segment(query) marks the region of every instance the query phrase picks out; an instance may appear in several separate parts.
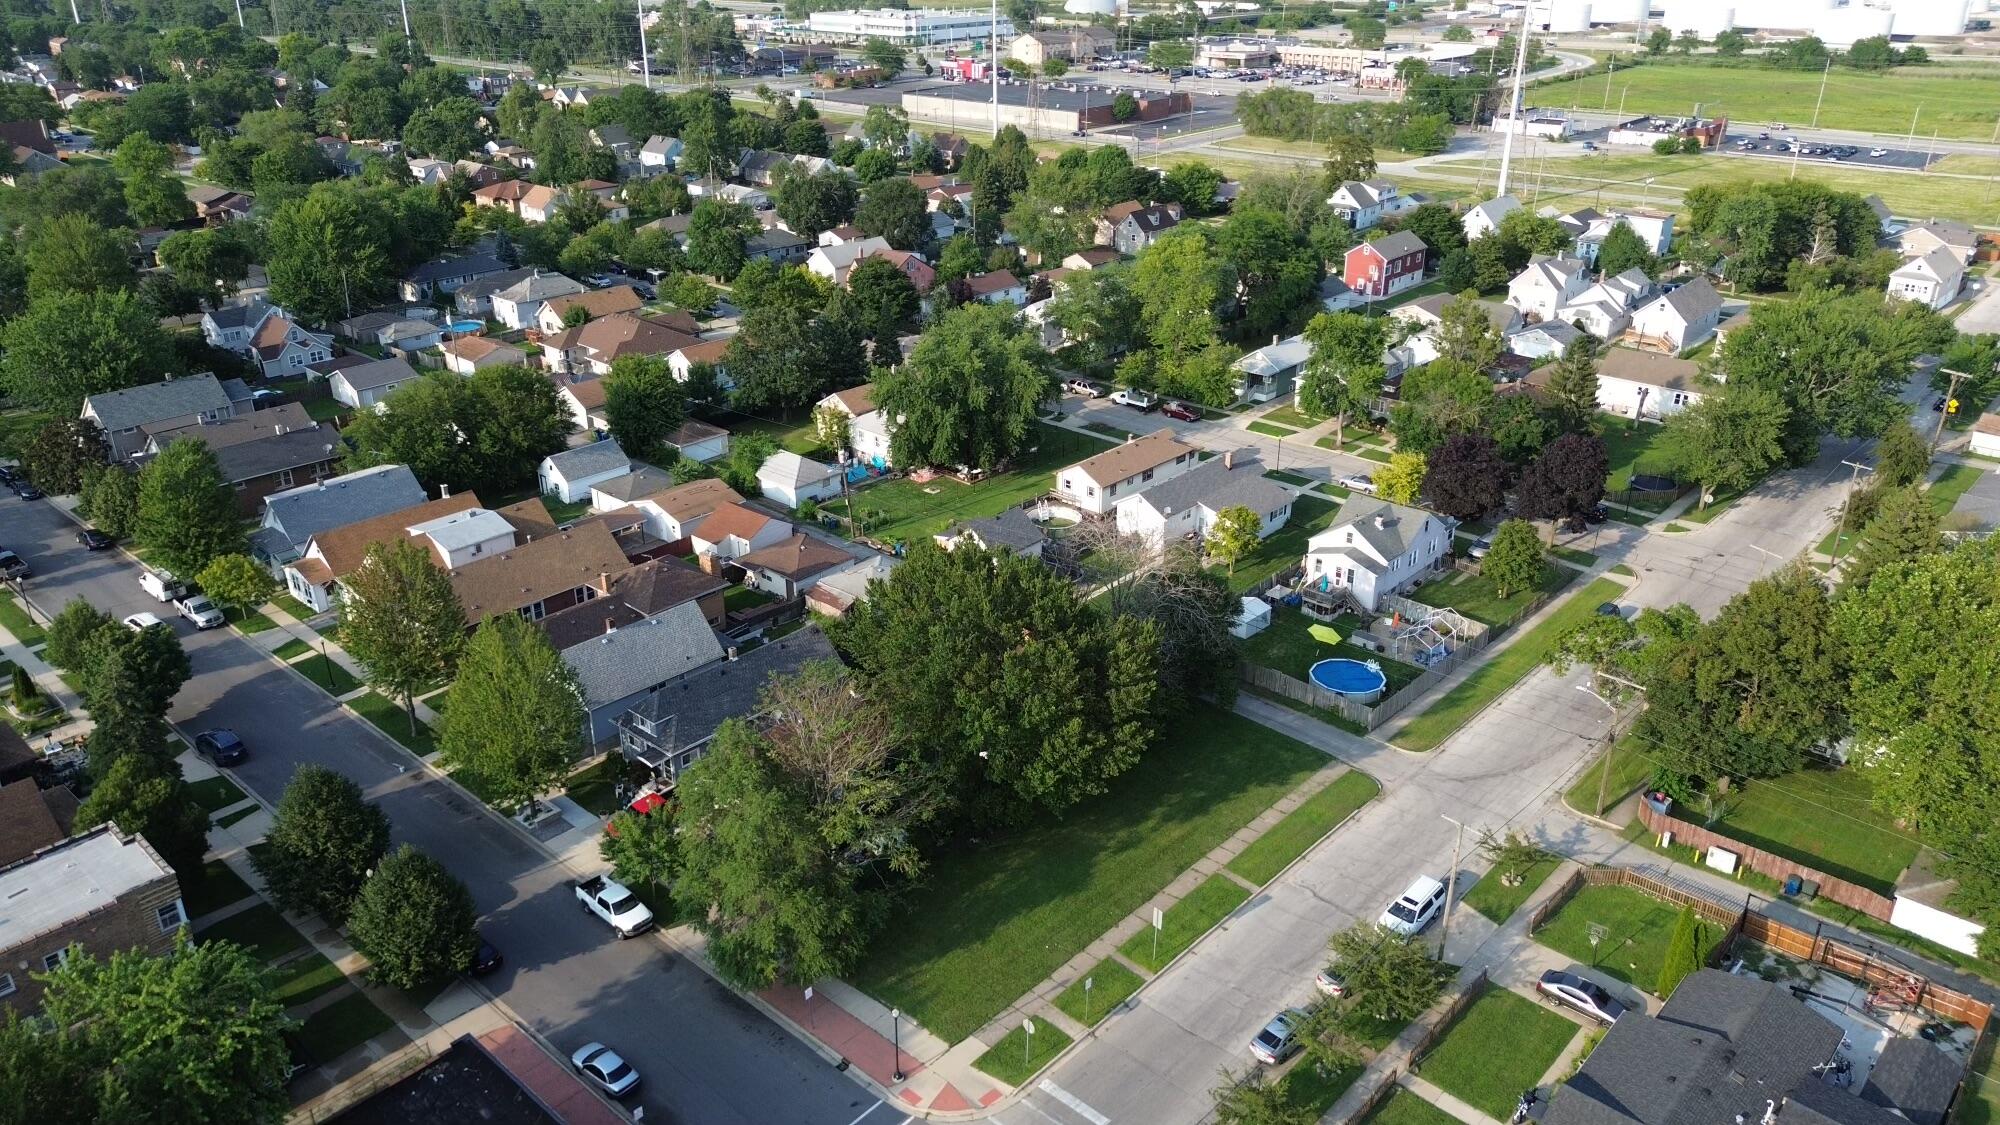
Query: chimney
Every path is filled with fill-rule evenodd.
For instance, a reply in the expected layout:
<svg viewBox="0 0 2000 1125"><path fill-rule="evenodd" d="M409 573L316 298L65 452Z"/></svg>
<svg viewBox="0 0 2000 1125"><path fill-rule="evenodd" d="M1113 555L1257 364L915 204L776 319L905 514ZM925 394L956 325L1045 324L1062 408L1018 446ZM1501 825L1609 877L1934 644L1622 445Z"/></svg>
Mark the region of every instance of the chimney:
<svg viewBox="0 0 2000 1125"><path fill-rule="evenodd" d="M1274 333L1271 340L1271 345L1275 346L1279 344L1281 338L1279 334Z"/></svg>
<svg viewBox="0 0 2000 1125"><path fill-rule="evenodd" d="M1380 530L1386 528L1387 520L1384 515L1378 514L1373 517L1373 523L1376 529Z"/></svg>
<svg viewBox="0 0 2000 1125"><path fill-rule="evenodd" d="M608 635L616 631L616 618L608 616L604 619L605 629L605 634Z"/></svg>
<svg viewBox="0 0 2000 1125"><path fill-rule="evenodd" d="M448 484L440 484L439 489L439 498L444 499L449 498L450 493Z"/></svg>
<svg viewBox="0 0 2000 1125"><path fill-rule="evenodd" d="M1222 455L1222 463L1226 472L1234 469L1235 450L1225 450Z"/></svg>
<svg viewBox="0 0 2000 1125"><path fill-rule="evenodd" d="M326 488L326 480L322 477L317 480L317 486L320 491L324 491Z"/></svg>
<svg viewBox="0 0 2000 1125"><path fill-rule="evenodd" d="M598 585L598 589L600 593L609 594L609 572L604 571L600 571Z"/></svg>
<svg viewBox="0 0 2000 1125"><path fill-rule="evenodd" d="M726 660L732 662L738 659L738 646L731 644L726 651Z"/></svg>

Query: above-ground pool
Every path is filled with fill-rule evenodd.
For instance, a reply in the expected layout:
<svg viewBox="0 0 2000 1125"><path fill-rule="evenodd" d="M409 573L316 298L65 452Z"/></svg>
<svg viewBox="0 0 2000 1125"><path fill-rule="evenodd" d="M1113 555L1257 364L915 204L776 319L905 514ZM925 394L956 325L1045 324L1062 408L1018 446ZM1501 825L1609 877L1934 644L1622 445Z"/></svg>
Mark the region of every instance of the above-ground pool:
<svg viewBox="0 0 2000 1125"><path fill-rule="evenodd" d="M1386 686L1386 677L1379 667L1372 663L1346 658L1320 660L1311 667L1309 675L1314 684L1324 689L1365 702L1371 702L1380 695Z"/></svg>
<svg viewBox="0 0 2000 1125"><path fill-rule="evenodd" d="M484 322L477 320L461 320L452 322L447 327L449 331L459 334L468 334L478 332L484 328Z"/></svg>

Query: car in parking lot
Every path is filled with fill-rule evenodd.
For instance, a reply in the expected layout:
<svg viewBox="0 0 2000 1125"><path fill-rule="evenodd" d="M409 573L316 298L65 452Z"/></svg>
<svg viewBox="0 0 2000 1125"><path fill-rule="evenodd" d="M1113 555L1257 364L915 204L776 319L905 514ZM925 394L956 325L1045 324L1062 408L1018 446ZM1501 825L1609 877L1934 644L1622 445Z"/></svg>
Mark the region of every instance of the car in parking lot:
<svg viewBox="0 0 2000 1125"><path fill-rule="evenodd" d="M115 540L105 532L92 528L86 528L78 532L76 538L79 544L89 551L95 551L108 549L115 545Z"/></svg>
<svg viewBox="0 0 2000 1125"><path fill-rule="evenodd" d="M1614 998L1603 988L1579 974L1551 969L1543 973L1537 984L1537 991L1552 1002L1569 1006L1607 1025L1614 1023L1626 1010L1626 1006Z"/></svg>
<svg viewBox="0 0 2000 1125"><path fill-rule="evenodd" d="M1286 1009L1275 1016L1254 1036L1250 1044L1250 1052L1255 1059L1267 1065L1278 1065L1302 1049L1303 1043L1295 1028L1303 1021L1304 1013L1296 1009Z"/></svg>
<svg viewBox="0 0 2000 1125"><path fill-rule="evenodd" d="M1100 397L1106 392L1102 385L1087 379L1074 378L1063 382L1062 389L1066 393L1093 399Z"/></svg>
<svg viewBox="0 0 2000 1125"><path fill-rule="evenodd" d="M1161 400L1154 393L1138 388L1124 388L1111 393L1110 402L1146 412L1158 408Z"/></svg>
<svg viewBox="0 0 2000 1125"><path fill-rule="evenodd" d="M1446 890L1443 882L1426 875L1417 877L1401 895L1378 917L1378 925L1398 934L1410 936L1421 932L1442 911Z"/></svg>
<svg viewBox="0 0 2000 1125"><path fill-rule="evenodd" d="M1369 474L1348 474L1338 478L1335 483L1352 491L1372 494L1375 490L1375 483Z"/></svg>
<svg viewBox="0 0 2000 1125"><path fill-rule="evenodd" d="M614 1097L621 1097L634 1091L640 1083L638 1072L618 1054L602 1043L592 1042L577 1050L572 1056L572 1064L575 1071Z"/></svg>
<svg viewBox="0 0 2000 1125"><path fill-rule="evenodd" d="M1169 401L1162 406L1161 411L1164 416L1186 422L1195 422L1201 420L1201 414L1195 407L1187 403L1179 401Z"/></svg>
<svg viewBox="0 0 2000 1125"><path fill-rule="evenodd" d="M128 616L122 619L123 623L129 628L136 632L157 626L164 626L164 621L157 615L150 612L140 612Z"/></svg>
<svg viewBox="0 0 2000 1125"><path fill-rule="evenodd" d="M233 731L225 728L215 728L196 734L194 741L194 749L199 756L218 766L228 766L237 764L247 759L247 747Z"/></svg>

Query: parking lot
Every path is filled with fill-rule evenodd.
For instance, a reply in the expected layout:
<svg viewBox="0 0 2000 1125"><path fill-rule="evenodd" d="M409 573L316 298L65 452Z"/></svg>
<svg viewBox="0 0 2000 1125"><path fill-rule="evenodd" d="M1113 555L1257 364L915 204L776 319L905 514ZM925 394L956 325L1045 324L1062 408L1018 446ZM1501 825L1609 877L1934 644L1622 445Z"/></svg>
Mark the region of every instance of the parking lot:
<svg viewBox="0 0 2000 1125"><path fill-rule="evenodd" d="M1785 133L1775 130L1729 132L1719 150L1722 154L1770 159L1849 163L1859 166L1919 170L1926 168L1937 156L1920 150L1893 148L1878 145L1838 146L1829 142L1805 140L1805 150L1796 154L1788 150ZM1835 147L1852 148L1851 152L1834 152Z"/></svg>

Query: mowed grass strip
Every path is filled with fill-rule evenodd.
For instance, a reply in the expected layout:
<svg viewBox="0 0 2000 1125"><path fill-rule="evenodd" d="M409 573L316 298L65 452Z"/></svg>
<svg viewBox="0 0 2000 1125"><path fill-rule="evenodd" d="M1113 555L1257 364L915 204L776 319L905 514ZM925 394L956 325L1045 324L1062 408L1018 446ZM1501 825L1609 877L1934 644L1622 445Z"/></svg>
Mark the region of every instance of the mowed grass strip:
<svg viewBox="0 0 2000 1125"><path fill-rule="evenodd" d="M1435 748L1473 716L1535 669L1556 637L1573 623L1589 617L1600 603L1617 599L1627 591L1625 585L1601 577L1582 589L1530 631L1518 637L1435 702L1429 709L1405 726L1392 742L1405 750L1426 751Z"/></svg>
<svg viewBox="0 0 2000 1125"><path fill-rule="evenodd" d="M1106 958L1057 996L1055 1004L1062 1011L1085 1026L1094 1026L1139 989L1145 981L1113 958ZM1085 980L1091 981L1091 987L1086 991Z"/></svg>
<svg viewBox="0 0 2000 1125"><path fill-rule="evenodd" d="M1191 865L1327 762L1324 754L1235 714L1203 706L1188 716L1105 794L1054 818L936 856L925 884L910 893L899 916L892 918L850 980L882 1002L899 1006L932 1032L953 1043L972 1033L1158 892Z"/></svg>
<svg viewBox="0 0 2000 1125"><path fill-rule="evenodd" d="M1048 1021L1036 1022L1034 1035L1028 1036L1024 1026L1016 1026L974 1062L975 1067L1009 1086L1020 1087L1073 1041L1068 1035Z"/></svg>
<svg viewBox="0 0 2000 1125"><path fill-rule="evenodd" d="M1562 861L1556 856L1547 856L1526 868L1519 886L1507 886L1502 880L1502 872L1497 868L1489 870L1464 896L1461 902L1496 924L1504 924L1511 916L1542 884Z"/></svg>
<svg viewBox="0 0 2000 1125"><path fill-rule="evenodd" d="M1225 875L1218 873L1210 876L1180 900L1162 912L1162 926L1156 931L1150 924L1121 945L1120 952L1128 959L1156 974L1249 897L1250 892Z"/></svg>
<svg viewBox="0 0 2000 1125"><path fill-rule="evenodd" d="M1381 788L1371 777L1356 770L1350 770L1303 802L1226 864L1229 870L1255 884L1264 885L1379 793Z"/></svg>
<svg viewBox="0 0 2000 1125"><path fill-rule="evenodd" d="M1534 1087L1579 1031L1578 1025L1513 992L1497 987L1489 989L1470 1005L1421 1064L1420 1076L1498 1120L1508 1120L1522 1090Z"/></svg>

